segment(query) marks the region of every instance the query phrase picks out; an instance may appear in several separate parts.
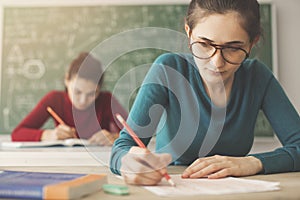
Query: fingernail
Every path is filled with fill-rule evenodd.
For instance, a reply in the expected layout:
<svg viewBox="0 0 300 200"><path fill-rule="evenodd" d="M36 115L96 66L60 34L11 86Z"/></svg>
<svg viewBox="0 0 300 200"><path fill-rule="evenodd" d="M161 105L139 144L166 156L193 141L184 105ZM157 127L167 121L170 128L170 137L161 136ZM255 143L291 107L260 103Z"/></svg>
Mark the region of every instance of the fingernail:
<svg viewBox="0 0 300 200"><path fill-rule="evenodd" d="M184 172L183 173L181 177L184 178L188 178L189 177L188 173Z"/></svg>

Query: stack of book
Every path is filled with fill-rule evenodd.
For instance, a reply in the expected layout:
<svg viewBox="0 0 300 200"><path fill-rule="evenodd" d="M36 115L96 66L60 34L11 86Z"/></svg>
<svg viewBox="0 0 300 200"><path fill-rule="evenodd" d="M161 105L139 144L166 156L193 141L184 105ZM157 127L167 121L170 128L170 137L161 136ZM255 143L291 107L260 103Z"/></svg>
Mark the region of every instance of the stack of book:
<svg viewBox="0 0 300 200"><path fill-rule="evenodd" d="M35 172L19 171L0 171L0 198L9 198L44 199L77 199L81 197L101 190L103 184L107 183L107 174L86 174L64 173Z"/></svg>

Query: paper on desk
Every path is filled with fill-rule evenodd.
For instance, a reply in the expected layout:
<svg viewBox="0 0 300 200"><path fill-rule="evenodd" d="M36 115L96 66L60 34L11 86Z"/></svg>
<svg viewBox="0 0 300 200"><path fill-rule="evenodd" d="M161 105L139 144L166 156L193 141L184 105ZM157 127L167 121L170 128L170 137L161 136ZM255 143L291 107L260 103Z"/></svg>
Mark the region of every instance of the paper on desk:
<svg viewBox="0 0 300 200"><path fill-rule="evenodd" d="M254 180L238 178L229 177L220 179L209 179L205 178L197 179L182 179L180 175L171 175L172 179L176 183L176 187L172 187L166 182L162 182L156 186L145 186L144 188L160 196L176 196L183 195L181 196L194 195L206 194L213 195L230 194L239 193L243 193L258 192L279 190L279 182L271 182L258 180Z"/></svg>

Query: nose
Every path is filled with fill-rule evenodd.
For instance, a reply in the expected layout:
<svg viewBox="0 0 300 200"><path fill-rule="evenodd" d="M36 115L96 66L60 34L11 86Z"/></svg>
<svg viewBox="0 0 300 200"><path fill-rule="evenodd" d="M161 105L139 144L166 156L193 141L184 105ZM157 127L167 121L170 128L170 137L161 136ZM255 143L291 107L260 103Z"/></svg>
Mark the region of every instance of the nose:
<svg viewBox="0 0 300 200"><path fill-rule="evenodd" d="M216 69L220 68L224 66L226 61L224 59L221 52L221 49L217 49L215 53L210 59L210 63L215 67L216 67Z"/></svg>
<svg viewBox="0 0 300 200"><path fill-rule="evenodd" d="M87 101L87 97L84 95L80 95L79 100L80 105L81 104L85 104Z"/></svg>

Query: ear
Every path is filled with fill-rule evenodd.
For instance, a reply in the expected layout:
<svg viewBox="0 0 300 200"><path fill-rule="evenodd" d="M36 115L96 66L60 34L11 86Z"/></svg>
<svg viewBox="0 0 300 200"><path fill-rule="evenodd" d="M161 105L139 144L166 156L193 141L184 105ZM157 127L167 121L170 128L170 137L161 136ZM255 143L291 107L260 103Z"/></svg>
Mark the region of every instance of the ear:
<svg viewBox="0 0 300 200"><path fill-rule="evenodd" d="M69 83L68 76L66 73L65 76L64 81L65 87L68 87Z"/></svg>
<svg viewBox="0 0 300 200"><path fill-rule="evenodd" d="M250 47L250 49L252 49L254 45L255 46L257 44L260 38L259 34L258 36L255 37Z"/></svg>
<svg viewBox="0 0 300 200"><path fill-rule="evenodd" d="M191 35L191 30L189 26L186 24L185 25L185 30L188 37L189 39Z"/></svg>

